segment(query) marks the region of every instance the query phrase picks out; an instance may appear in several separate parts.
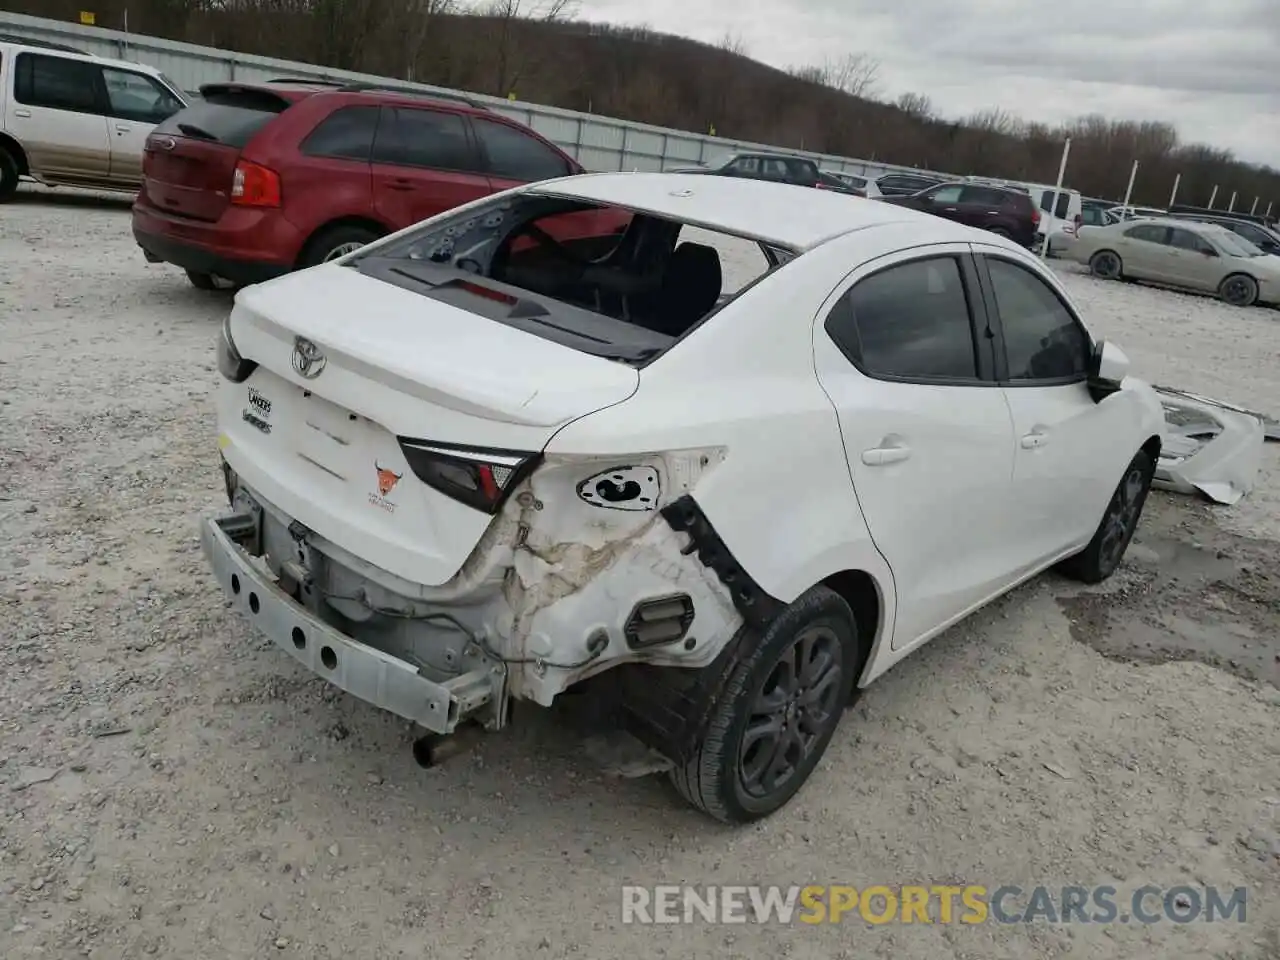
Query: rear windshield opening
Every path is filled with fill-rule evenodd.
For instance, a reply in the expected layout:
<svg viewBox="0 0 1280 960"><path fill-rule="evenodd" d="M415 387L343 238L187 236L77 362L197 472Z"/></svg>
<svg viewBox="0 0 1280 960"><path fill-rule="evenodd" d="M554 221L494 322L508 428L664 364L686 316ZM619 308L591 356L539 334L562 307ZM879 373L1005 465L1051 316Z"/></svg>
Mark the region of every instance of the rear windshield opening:
<svg viewBox="0 0 1280 960"><path fill-rule="evenodd" d="M255 135L275 117L290 106L290 101L268 91L207 86L202 91L202 97L169 118L156 128L156 132L217 142L238 149L243 149Z"/></svg>
<svg viewBox="0 0 1280 960"><path fill-rule="evenodd" d="M540 194L518 194L435 218L394 243L357 255L347 264L370 276L587 353L638 366L655 359L685 333L795 254L765 243L635 211Z"/></svg>

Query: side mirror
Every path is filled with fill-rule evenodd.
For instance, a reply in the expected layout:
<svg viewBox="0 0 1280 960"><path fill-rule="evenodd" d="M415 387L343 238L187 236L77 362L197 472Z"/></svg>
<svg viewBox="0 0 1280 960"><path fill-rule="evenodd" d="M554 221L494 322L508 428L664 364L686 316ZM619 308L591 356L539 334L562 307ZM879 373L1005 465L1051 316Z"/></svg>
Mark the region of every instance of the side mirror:
<svg viewBox="0 0 1280 960"><path fill-rule="evenodd" d="M1117 346L1104 340L1097 343L1091 358L1089 377L1089 386L1095 400L1099 401L1105 397L1119 390L1122 382L1129 372L1130 362L1126 354Z"/></svg>

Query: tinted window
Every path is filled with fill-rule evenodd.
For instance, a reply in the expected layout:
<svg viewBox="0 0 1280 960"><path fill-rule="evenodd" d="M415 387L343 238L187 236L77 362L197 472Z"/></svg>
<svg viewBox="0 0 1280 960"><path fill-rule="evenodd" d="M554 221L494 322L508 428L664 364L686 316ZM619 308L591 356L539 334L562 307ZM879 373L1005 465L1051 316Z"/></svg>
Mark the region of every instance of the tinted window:
<svg viewBox="0 0 1280 960"><path fill-rule="evenodd" d="M1173 247L1186 250L1200 252L1212 252L1212 245L1196 234L1189 230L1179 228L1175 228L1170 231L1169 244Z"/></svg>
<svg viewBox="0 0 1280 960"><path fill-rule="evenodd" d="M976 186L970 186L963 189L962 200L966 204L982 205L997 207L1004 205L1012 198L1008 192L992 188Z"/></svg>
<svg viewBox="0 0 1280 960"><path fill-rule="evenodd" d="M1224 226L1245 239L1258 246L1269 243L1273 243L1274 239L1266 231L1252 224L1240 222L1224 222Z"/></svg>
<svg viewBox="0 0 1280 960"><path fill-rule="evenodd" d="M105 67L103 71L110 116L142 123L158 124L182 109L183 104L175 98L173 94L152 78L135 72Z"/></svg>
<svg viewBox="0 0 1280 960"><path fill-rule="evenodd" d="M759 160L755 157L740 157L735 160L726 167L727 170L737 173L741 173L745 174L758 172L759 168Z"/></svg>
<svg viewBox="0 0 1280 960"><path fill-rule="evenodd" d="M1109 223L1104 210L1092 207L1087 207L1082 210L1082 224L1089 225L1100 226Z"/></svg>
<svg viewBox="0 0 1280 960"><path fill-rule="evenodd" d="M565 176L572 171L563 157L541 142L508 125L473 117L473 126L488 157L490 171L495 177L531 182Z"/></svg>
<svg viewBox="0 0 1280 960"><path fill-rule="evenodd" d="M300 150L304 155L368 161L371 154L375 132L378 124L379 108L370 106L353 106L339 109L322 121L306 138L300 146Z"/></svg>
<svg viewBox="0 0 1280 960"><path fill-rule="evenodd" d="M1063 191L1058 194L1057 206L1054 216L1059 219L1068 219L1071 200L1070 193ZM1049 211L1053 203L1054 190L1046 190L1041 196L1039 205L1042 210Z"/></svg>
<svg viewBox="0 0 1280 960"><path fill-rule="evenodd" d="M883 270L857 283L843 296L826 321L826 330L851 361L869 374L914 379L977 379L977 364L968 301L958 261L945 257L911 262Z"/></svg>
<svg viewBox="0 0 1280 960"><path fill-rule="evenodd" d="M1148 242L1160 244L1166 243L1167 228L1162 226L1148 225L1138 225L1127 230L1124 235L1128 238Z"/></svg>
<svg viewBox="0 0 1280 960"><path fill-rule="evenodd" d="M255 135L289 106L289 102L271 94L262 94L255 91L208 93L171 117L157 127L157 132L209 140L240 149L246 146Z"/></svg>
<svg viewBox="0 0 1280 960"><path fill-rule="evenodd" d="M763 177L774 180L787 181L790 177L786 161L776 158L762 158L761 163L761 173Z"/></svg>
<svg viewBox="0 0 1280 960"><path fill-rule="evenodd" d="M928 192L927 196L937 203L958 203L964 188L957 185L951 185L937 188Z"/></svg>
<svg viewBox="0 0 1280 960"><path fill-rule="evenodd" d="M792 159L788 162L791 172L792 179L801 184L808 185L817 182L819 175L816 165L809 161Z"/></svg>
<svg viewBox="0 0 1280 960"><path fill-rule="evenodd" d="M92 63L53 56L22 53L16 59L14 89L15 99L24 104L83 113L99 113L98 92L101 79L101 68Z"/></svg>
<svg viewBox="0 0 1280 960"><path fill-rule="evenodd" d="M1052 288L1028 269L1005 260L988 258L987 262L993 291L1003 330L1010 380L1032 380L1078 378L1086 375L1091 346L1087 336Z"/></svg>
<svg viewBox="0 0 1280 960"><path fill-rule="evenodd" d="M429 109L388 107L382 109L374 143L372 160L376 163L444 170L478 171L478 162L467 135L465 120L461 115Z"/></svg>

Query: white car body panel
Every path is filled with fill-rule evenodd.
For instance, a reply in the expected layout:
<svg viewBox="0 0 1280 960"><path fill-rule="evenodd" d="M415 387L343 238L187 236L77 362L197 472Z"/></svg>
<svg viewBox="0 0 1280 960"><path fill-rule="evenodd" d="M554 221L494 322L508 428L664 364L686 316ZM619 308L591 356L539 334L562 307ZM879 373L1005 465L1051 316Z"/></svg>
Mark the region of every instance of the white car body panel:
<svg viewBox="0 0 1280 960"><path fill-rule="evenodd" d="M727 586L658 510L691 493L727 550L760 589L785 605L832 576L855 572L874 583L880 618L859 682L864 686L920 643L1087 542L1133 453L1165 427L1155 392L1134 378L1097 403L1082 382L1064 387L930 387L873 381L842 360L821 327L832 300L877 265L924 250L999 254L1029 267L1071 301L1035 257L1009 241L918 212L847 196L746 180L675 174L599 174L517 188L616 204L803 250L641 369L593 357L361 275L339 260L241 291L229 325L236 347L261 366L245 383L225 383L218 400L222 455L267 511L309 527L316 548L366 580L365 599L382 590L444 609L511 660L507 692L545 705L582 677L634 660L691 668L709 663L745 622ZM395 436L541 453L545 459L491 518L416 481ZM637 602L677 589L693 598L692 643L636 652L623 641L623 623ZM587 479L616 469L653 479L661 494L650 510L604 509L578 493ZM320 376L306 379L289 362L297 336L322 348L329 364ZM861 453L903 436L914 452L903 462L868 465ZM254 409L251 390L270 393L269 433L244 418ZM475 645L448 641L451 658L485 672ZM374 462L399 474L392 494L377 495ZM336 595L344 615L358 621L363 609ZM223 582L246 566L217 561ZM1049 443L1023 448L1021 436L1048 436ZM206 527L206 550L226 550ZM599 656L589 657L596 636L607 638Z"/></svg>

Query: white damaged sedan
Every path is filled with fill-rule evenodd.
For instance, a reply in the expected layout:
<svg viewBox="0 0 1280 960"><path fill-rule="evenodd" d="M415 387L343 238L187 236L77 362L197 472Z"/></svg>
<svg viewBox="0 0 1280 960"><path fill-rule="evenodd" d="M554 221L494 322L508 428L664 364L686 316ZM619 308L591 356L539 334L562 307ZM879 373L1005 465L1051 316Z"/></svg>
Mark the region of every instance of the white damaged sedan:
<svg viewBox="0 0 1280 960"><path fill-rule="evenodd" d="M1138 523L1165 433L1161 403L1114 345L1095 341L1057 279L1026 251L993 235L892 205L781 184L691 175L603 173L542 182L473 202L319 266L240 291L220 341L219 441L230 509L201 521L204 553L234 605L281 649L336 686L446 738L465 728L501 729L514 699L549 705L570 686L605 683L626 729L667 759L674 784L688 801L723 821L751 821L781 808L811 775L855 693L949 625L1051 565L1092 583L1116 570Z"/></svg>

